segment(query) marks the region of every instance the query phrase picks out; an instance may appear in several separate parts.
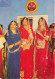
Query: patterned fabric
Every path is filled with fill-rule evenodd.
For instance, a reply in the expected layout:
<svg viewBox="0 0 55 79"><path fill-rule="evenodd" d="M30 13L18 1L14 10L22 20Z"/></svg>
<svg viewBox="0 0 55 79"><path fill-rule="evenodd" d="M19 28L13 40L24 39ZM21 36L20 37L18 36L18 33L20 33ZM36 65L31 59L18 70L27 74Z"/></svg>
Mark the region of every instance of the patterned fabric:
<svg viewBox="0 0 55 79"><path fill-rule="evenodd" d="M0 41L0 45L1 47L2 46L1 48L0 46L0 74L0 78L3 78L3 67L2 56L2 51L3 45L3 44L1 40ZM2 35L3 34L1 28L0 29L0 35ZM1 39L3 37L0 38ZM1 43L2 43L2 44L1 44Z"/></svg>
<svg viewBox="0 0 55 79"><path fill-rule="evenodd" d="M34 35L31 25L29 31L25 29L23 25L22 24L20 28L19 28L22 40L22 42L21 47L22 45L21 50L21 67L20 71L23 72L23 77L22 76L21 74L21 79L24 78L25 79L32 79L33 75L33 39ZM31 31L31 32L30 33L30 31ZM30 35L32 36L29 36Z"/></svg>
<svg viewBox="0 0 55 79"><path fill-rule="evenodd" d="M21 49L16 51L14 50L18 49L20 45L15 45L17 46L13 46L10 50L9 48L10 51L14 51L16 52L14 52L12 53L8 51L8 47L6 51L7 51L7 69L8 75L8 79L20 79L20 61ZM15 33L17 34L13 34L13 32L9 29L8 33L9 33L7 40L7 42L8 46L11 45L18 42L19 41L21 41L21 38L20 33L18 28L18 32Z"/></svg>
<svg viewBox="0 0 55 79"><path fill-rule="evenodd" d="M35 49L34 47L35 51L35 65L36 77L40 79L40 78L43 79L49 79L49 71L50 67L49 60L49 55L48 44L48 40L47 42L44 38L46 35L49 39L49 29L47 25L47 23L45 23L46 29L45 30L41 30L40 27L40 25L38 28L35 33Z"/></svg>

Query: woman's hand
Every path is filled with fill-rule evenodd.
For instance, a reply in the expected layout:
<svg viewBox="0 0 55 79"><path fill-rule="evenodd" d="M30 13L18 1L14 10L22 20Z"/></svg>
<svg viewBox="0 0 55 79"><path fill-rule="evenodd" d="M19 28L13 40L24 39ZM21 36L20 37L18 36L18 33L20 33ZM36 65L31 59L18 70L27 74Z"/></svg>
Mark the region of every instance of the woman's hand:
<svg viewBox="0 0 55 79"><path fill-rule="evenodd" d="M8 48L12 48L14 46L21 44L21 41L18 41L18 42L8 46Z"/></svg>
<svg viewBox="0 0 55 79"><path fill-rule="evenodd" d="M19 42L13 44L13 46L15 46L21 44L21 41L17 41Z"/></svg>
<svg viewBox="0 0 55 79"><path fill-rule="evenodd" d="M6 59L6 52L4 52L4 56Z"/></svg>
<svg viewBox="0 0 55 79"><path fill-rule="evenodd" d="M15 45L13 44L11 45L9 45L8 48L11 48Z"/></svg>
<svg viewBox="0 0 55 79"><path fill-rule="evenodd" d="M49 39L47 36L45 37L44 37L47 42Z"/></svg>
<svg viewBox="0 0 55 79"><path fill-rule="evenodd" d="M23 51L25 51L26 47L26 45L23 46Z"/></svg>
<svg viewBox="0 0 55 79"><path fill-rule="evenodd" d="M48 56L46 56L46 59L48 59Z"/></svg>
<svg viewBox="0 0 55 79"><path fill-rule="evenodd" d="M5 59L6 57L6 51L3 47L3 53Z"/></svg>

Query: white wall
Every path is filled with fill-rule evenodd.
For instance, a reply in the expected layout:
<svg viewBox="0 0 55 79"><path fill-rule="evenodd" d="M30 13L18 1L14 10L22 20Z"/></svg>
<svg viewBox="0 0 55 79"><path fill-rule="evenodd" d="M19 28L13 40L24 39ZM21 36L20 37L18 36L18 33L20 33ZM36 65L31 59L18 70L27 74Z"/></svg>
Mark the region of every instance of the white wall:
<svg viewBox="0 0 55 79"><path fill-rule="evenodd" d="M26 17L32 19L33 19L33 26L32 24L33 27L34 32L35 30L38 26L38 21L40 17L46 18L45 19L47 22L48 24L48 15L35 15L31 16L17 16L17 22L20 28L20 18Z"/></svg>

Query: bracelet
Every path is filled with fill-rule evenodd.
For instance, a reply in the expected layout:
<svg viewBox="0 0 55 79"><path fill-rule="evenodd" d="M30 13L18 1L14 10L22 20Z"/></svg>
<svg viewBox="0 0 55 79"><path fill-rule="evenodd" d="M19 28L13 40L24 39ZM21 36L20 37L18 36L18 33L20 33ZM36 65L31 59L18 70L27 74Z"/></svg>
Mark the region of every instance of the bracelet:
<svg viewBox="0 0 55 79"><path fill-rule="evenodd" d="M15 42L14 45L15 47Z"/></svg>
<svg viewBox="0 0 55 79"><path fill-rule="evenodd" d="M15 46L15 43L12 45Z"/></svg>

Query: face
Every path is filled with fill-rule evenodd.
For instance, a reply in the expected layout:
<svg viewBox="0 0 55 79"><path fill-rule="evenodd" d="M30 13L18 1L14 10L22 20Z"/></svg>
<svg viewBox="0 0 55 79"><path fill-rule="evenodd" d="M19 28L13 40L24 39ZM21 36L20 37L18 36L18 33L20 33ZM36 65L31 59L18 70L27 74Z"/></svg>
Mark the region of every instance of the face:
<svg viewBox="0 0 55 79"><path fill-rule="evenodd" d="M44 20L40 19L39 22L40 27L41 26L44 25Z"/></svg>
<svg viewBox="0 0 55 79"><path fill-rule="evenodd" d="M16 23L13 21L10 26L11 31L12 30L15 30L17 27Z"/></svg>
<svg viewBox="0 0 55 79"><path fill-rule="evenodd" d="M23 21L23 26L27 26L28 24L28 22L25 18Z"/></svg>
<svg viewBox="0 0 55 79"><path fill-rule="evenodd" d="M3 27L1 29L3 32Z"/></svg>

